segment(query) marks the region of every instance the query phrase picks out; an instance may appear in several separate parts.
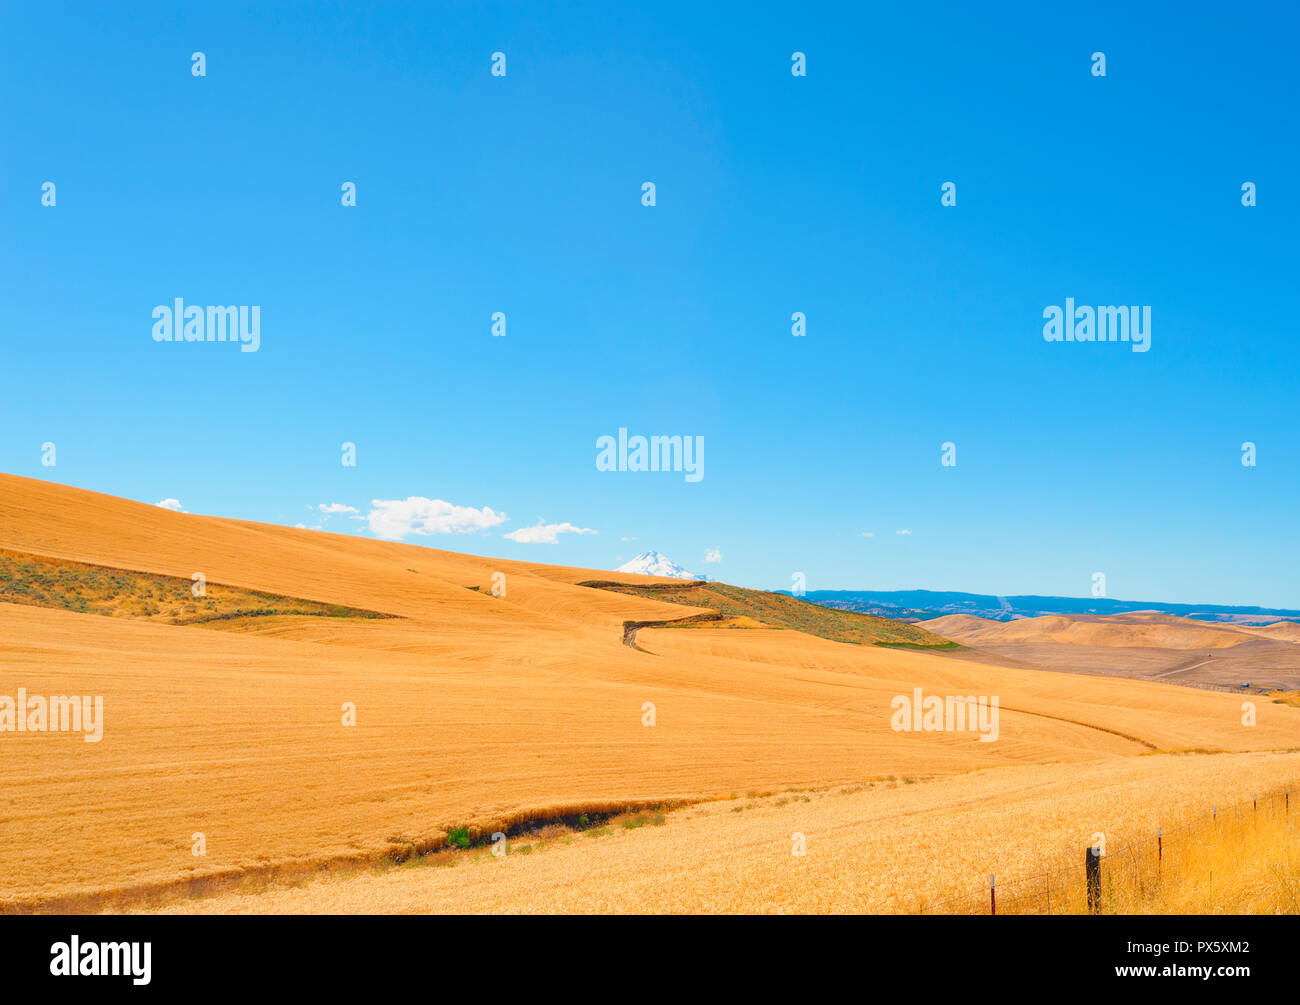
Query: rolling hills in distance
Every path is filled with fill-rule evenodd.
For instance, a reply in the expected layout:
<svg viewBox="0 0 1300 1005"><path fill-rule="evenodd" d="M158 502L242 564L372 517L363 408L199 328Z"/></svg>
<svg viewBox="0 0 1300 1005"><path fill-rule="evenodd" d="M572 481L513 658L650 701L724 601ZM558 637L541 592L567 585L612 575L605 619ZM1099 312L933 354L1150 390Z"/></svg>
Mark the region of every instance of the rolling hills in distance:
<svg viewBox="0 0 1300 1005"><path fill-rule="evenodd" d="M988 663L1157 681L1206 688L1222 688L1258 694L1300 690L1300 624L1286 620L1263 625L1234 622L1209 622L1151 611L1108 615L1050 615L999 622L960 613L914 623L918 627L960 644L953 656Z"/></svg>
<svg viewBox="0 0 1300 1005"><path fill-rule="evenodd" d="M1110 615L1146 612L1169 614L1196 620L1244 624L1268 624L1283 620L1300 620L1300 611L1259 607L1127 601L1102 597L1008 596L1004 597L958 592L919 590L883 591L817 590L805 592L804 599L823 605L909 621L925 621L948 615L969 615L988 620L1003 621L1052 615Z"/></svg>
<svg viewBox="0 0 1300 1005"><path fill-rule="evenodd" d="M1059 854L1071 861L1095 832L1138 837L1212 800L1225 806L1300 778L1300 710L1286 685L1300 649L1290 626L1218 624L1164 614L1072 615L1004 622L958 615L909 623L722 584L504 560L353 536L184 513L44 481L0 474L0 704L18 694L102 698L101 740L52 731L0 731L0 911L862 911L929 910L1000 876L1032 875ZM917 695L997 697L1001 713L996 743L962 731L900 731L896 702ZM1256 668L1249 695L1220 692L1223 662ZM511 848L498 858L487 848L496 833ZM1216 874L1220 897L1233 880Z"/></svg>

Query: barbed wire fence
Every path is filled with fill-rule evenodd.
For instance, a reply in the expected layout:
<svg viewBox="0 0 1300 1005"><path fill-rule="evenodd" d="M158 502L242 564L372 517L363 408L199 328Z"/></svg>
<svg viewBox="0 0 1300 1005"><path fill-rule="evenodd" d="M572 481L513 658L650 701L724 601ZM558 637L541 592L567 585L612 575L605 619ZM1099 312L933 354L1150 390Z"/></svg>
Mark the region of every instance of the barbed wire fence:
<svg viewBox="0 0 1300 1005"><path fill-rule="evenodd" d="M1091 846L1085 846L1076 865L1065 862L1037 873L1005 880L990 875L986 888L946 898L926 901L909 913L932 914L1036 914L1113 913L1116 909L1114 891L1117 885L1134 894L1139 901L1156 894L1166 876L1178 869L1185 854L1195 839L1218 830L1228 821L1239 825L1247 819L1260 820L1295 819L1300 825L1300 805L1291 807L1293 782L1226 806L1212 805L1209 810L1170 826L1159 825L1149 837L1131 841L1117 849L1108 849L1090 861Z"/></svg>

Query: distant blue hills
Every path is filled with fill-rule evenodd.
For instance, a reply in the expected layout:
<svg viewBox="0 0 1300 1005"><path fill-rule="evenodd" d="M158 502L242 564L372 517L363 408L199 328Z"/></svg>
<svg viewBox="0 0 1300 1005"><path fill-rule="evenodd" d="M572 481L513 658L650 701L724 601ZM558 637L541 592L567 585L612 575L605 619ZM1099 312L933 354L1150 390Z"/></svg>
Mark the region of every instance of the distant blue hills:
<svg viewBox="0 0 1300 1005"><path fill-rule="evenodd" d="M1252 606L1235 606L1126 601L1101 597L1080 598L1026 595L1001 597L968 593L920 590L880 591L817 590L805 592L804 599L821 605L907 621L920 621L947 615L964 614L1000 621L1057 614L1084 615L1106 615L1151 611L1206 621L1247 624L1265 624L1282 620L1300 620L1300 611Z"/></svg>

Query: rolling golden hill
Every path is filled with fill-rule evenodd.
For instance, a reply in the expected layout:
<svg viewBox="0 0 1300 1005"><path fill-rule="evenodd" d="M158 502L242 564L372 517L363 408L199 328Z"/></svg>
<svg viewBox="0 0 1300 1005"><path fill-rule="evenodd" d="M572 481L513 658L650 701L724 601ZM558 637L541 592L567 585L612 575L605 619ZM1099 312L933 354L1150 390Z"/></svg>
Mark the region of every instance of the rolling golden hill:
<svg viewBox="0 0 1300 1005"><path fill-rule="evenodd" d="M623 644L625 623L676 621L697 609L580 584L598 579L641 586L668 581L498 559L168 510L38 480L0 475L0 549L28 557L185 582L201 572L219 605L223 589L307 605L196 625L0 601L0 694L103 696L103 738L95 744L67 732L0 733L0 910L87 909L214 876L378 859L397 848L437 847L451 829L671 802L717 799L737 791L857 785L891 776L952 781L977 769L1033 768L1068 778L1069 765L1100 765L1166 750L1271 751L1297 745L1300 708L1260 703L1256 726L1244 726L1238 697L1154 684L986 665L926 652L834 641L787 628L641 628L642 652ZM929 695L998 695L1001 717L997 742L979 742L971 732L895 732L891 701L919 688ZM505 596L492 596L495 573L504 573Z"/></svg>
<svg viewBox="0 0 1300 1005"><path fill-rule="evenodd" d="M1259 633L1240 626L1199 621L1172 615L1139 612L1131 614L1099 615L1051 615L1000 622L967 615L949 615L917 623L918 627L960 643L977 646L1030 642L1046 642L1077 645L1197 650L1224 649L1254 641Z"/></svg>
<svg viewBox="0 0 1300 1005"><path fill-rule="evenodd" d="M1245 630L1265 638L1283 640L1300 644L1300 624L1290 621L1283 621L1268 625L1246 628Z"/></svg>

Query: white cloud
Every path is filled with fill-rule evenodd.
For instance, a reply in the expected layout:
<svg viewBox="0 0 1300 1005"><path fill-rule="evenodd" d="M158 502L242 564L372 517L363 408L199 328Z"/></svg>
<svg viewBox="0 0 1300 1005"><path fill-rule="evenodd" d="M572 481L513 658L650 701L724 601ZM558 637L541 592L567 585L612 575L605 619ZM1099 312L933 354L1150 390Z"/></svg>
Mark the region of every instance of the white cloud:
<svg viewBox="0 0 1300 1005"><path fill-rule="evenodd" d="M912 531L909 529L901 529L894 532L898 535L911 535Z"/></svg>
<svg viewBox="0 0 1300 1005"><path fill-rule="evenodd" d="M874 532L862 532L862 536L868 538L875 537Z"/></svg>
<svg viewBox="0 0 1300 1005"><path fill-rule="evenodd" d="M178 499L172 498L167 498L156 503L155 506L177 512L184 512Z"/></svg>
<svg viewBox="0 0 1300 1005"><path fill-rule="evenodd" d="M537 525L517 529L503 536L518 543L557 543L559 534L566 533L589 534L598 534L595 529L581 528L567 522L559 524L546 524L540 520Z"/></svg>
<svg viewBox="0 0 1300 1005"><path fill-rule="evenodd" d="M440 534L467 534L497 526L508 519L506 514L493 511L487 507L480 509L455 505L443 500L412 496L404 500L372 500L372 508L366 517L371 531L381 538L398 541L410 534L425 536Z"/></svg>
<svg viewBox="0 0 1300 1005"><path fill-rule="evenodd" d="M329 504L322 504L316 507L321 513L329 515L342 513L353 514L359 514L359 509L339 503L331 503Z"/></svg>
<svg viewBox="0 0 1300 1005"><path fill-rule="evenodd" d="M719 549L715 548L706 548L704 559L705 562L710 563L719 563L723 560Z"/></svg>
<svg viewBox="0 0 1300 1005"><path fill-rule="evenodd" d="M623 542L630 542L638 540L638 538L633 536L626 536L619 539Z"/></svg>

